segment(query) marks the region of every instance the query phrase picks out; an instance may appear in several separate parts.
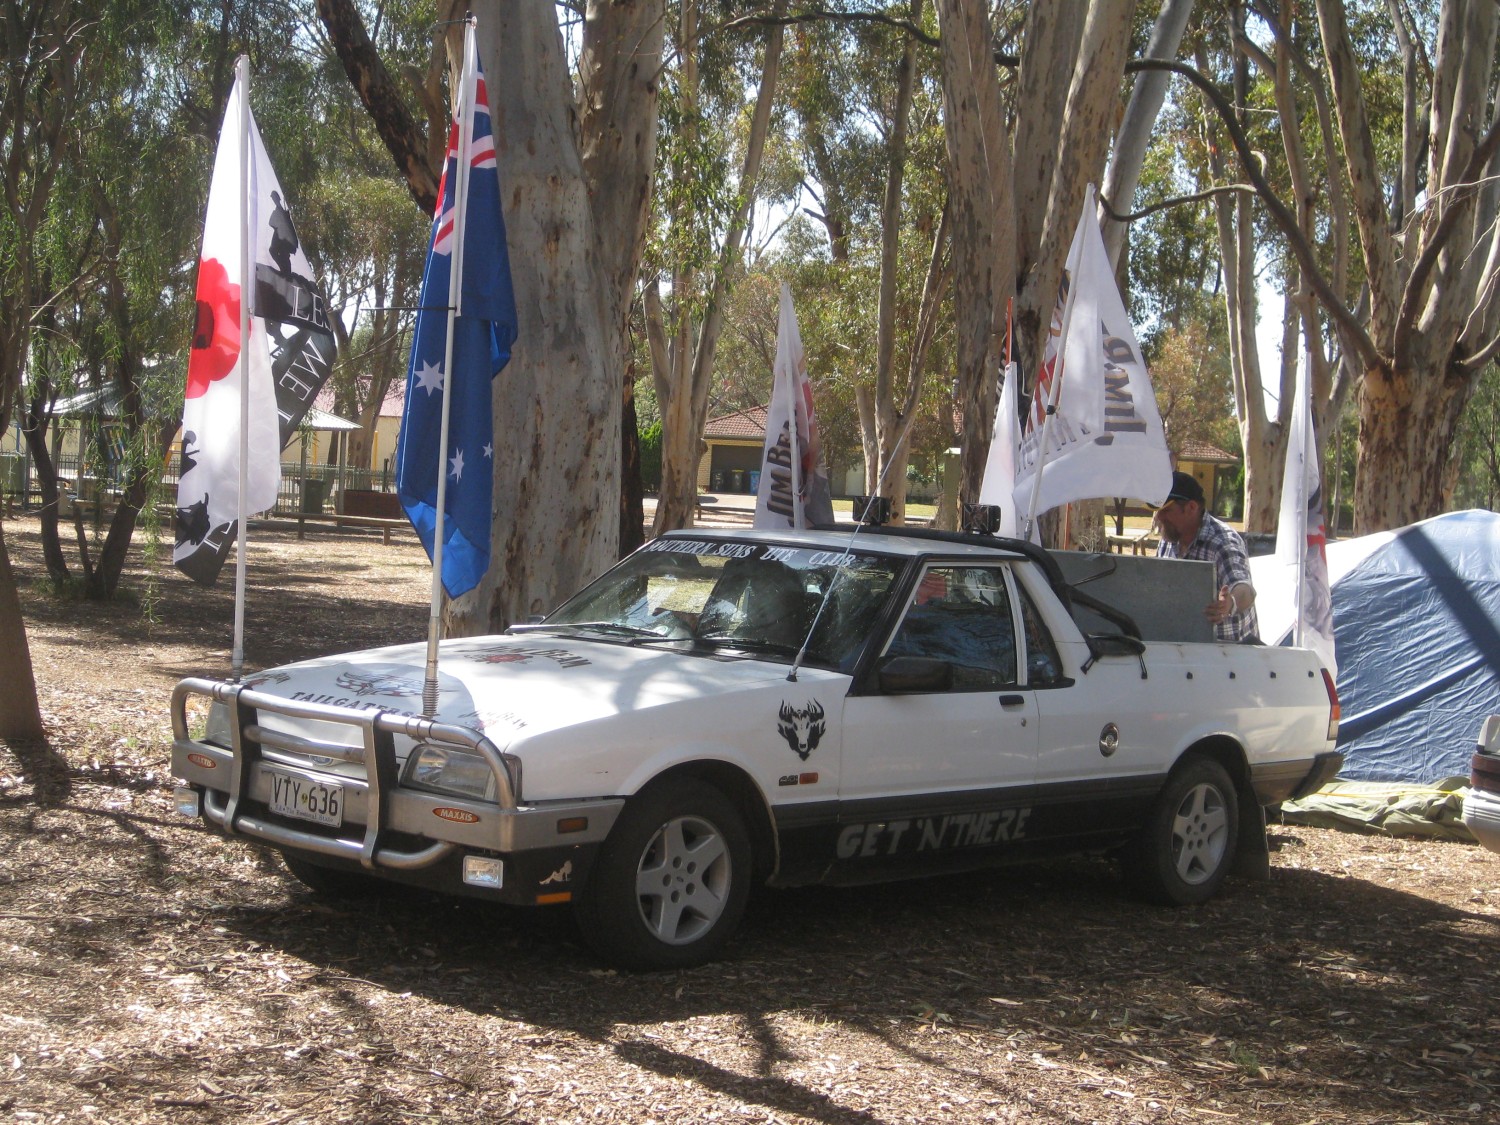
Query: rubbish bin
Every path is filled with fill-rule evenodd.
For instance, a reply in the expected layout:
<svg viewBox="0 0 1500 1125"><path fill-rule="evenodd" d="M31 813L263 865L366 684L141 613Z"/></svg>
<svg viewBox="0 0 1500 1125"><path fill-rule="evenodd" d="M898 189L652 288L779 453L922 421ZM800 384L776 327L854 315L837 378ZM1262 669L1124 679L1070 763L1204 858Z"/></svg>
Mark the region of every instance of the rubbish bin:
<svg viewBox="0 0 1500 1125"><path fill-rule="evenodd" d="M302 482L301 495L301 514L321 514L323 509L328 490L328 482L320 478L304 478Z"/></svg>
<svg viewBox="0 0 1500 1125"><path fill-rule="evenodd" d="M724 491L725 481L725 473L723 469L715 470L711 476L711 489L715 492L720 492Z"/></svg>
<svg viewBox="0 0 1500 1125"><path fill-rule="evenodd" d="M729 471L729 487L732 492L742 492L744 489L744 470L740 469L733 469Z"/></svg>
<svg viewBox="0 0 1500 1125"><path fill-rule="evenodd" d="M758 492L761 473L760 470L749 470L747 476L748 491L753 494L757 494Z"/></svg>

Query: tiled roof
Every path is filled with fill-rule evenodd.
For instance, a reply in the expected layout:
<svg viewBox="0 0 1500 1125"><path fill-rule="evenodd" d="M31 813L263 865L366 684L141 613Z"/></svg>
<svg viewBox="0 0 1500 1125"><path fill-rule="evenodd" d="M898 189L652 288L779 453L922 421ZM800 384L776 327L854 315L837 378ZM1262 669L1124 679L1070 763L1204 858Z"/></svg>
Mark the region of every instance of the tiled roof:
<svg viewBox="0 0 1500 1125"><path fill-rule="evenodd" d="M1239 457L1204 441L1190 439L1182 442L1175 452L1176 460L1204 463L1237 464L1241 461Z"/></svg>
<svg viewBox="0 0 1500 1125"><path fill-rule="evenodd" d="M379 417L388 417L401 418L403 414L406 382L404 375L393 379L379 410ZM314 400L314 406L328 412L332 412L334 408L334 392L331 383L325 383Z"/></svg>
<svg viewBox="0 0 1500 1125"><path fill-rule="evenodd" d="M708 420L705 426L704 434L705 438L726 438L764 440L766 430L768 410L767 406L757 406Z"/></svg>

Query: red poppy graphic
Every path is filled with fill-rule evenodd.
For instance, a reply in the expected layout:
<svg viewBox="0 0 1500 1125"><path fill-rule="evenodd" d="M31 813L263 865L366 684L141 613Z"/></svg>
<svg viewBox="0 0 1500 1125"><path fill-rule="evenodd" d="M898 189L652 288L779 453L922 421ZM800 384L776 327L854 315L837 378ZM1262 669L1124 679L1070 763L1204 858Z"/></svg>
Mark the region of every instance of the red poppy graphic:
<svg viewBox="0 0 1500 1125"><path fill-rule="evenodd" d="M186 396L190 400L204 394L212 383L226 376L234 369L239 353L240 286L231 283L224 265L216 259L203 259L200 264L197 286L196 321L189 360Z"/></svg>

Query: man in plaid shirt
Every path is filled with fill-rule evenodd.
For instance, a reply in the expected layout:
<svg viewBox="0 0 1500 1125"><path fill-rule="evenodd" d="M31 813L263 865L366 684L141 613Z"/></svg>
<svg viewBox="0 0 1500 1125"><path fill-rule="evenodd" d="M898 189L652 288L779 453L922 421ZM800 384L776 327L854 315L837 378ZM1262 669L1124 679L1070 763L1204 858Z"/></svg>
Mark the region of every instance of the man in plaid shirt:
<svg viewBox="0 0 1500 1125"><path fill-rule="evenodd" d="M1226 524L1205 510L1203 488L1191 474L1176 470L1167 499L1157 511L1156 520L1162 532L1157 557L1209 561L1214 563L1220 596L1205 608L1204 615L1214 626L1215 639L1219 641L1259 643L1258 622L1254 607L1255 591L1252 585L1246 549L1240 535Z"/></svg>

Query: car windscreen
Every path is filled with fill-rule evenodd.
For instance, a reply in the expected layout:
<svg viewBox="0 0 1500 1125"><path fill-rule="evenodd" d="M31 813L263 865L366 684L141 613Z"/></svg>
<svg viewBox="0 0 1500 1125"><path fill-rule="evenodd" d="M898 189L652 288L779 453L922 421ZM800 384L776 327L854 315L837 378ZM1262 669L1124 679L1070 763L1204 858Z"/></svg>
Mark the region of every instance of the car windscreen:
<svg viewBox="0 0 1500 1125"><path fill-rule="evenodd" d="M541 628L569 628L608 639L680 642L702 651L735 651L789 663L808 640L806 663L851 672L901 567L900 560L871 554L743 542L665 538L647 544L547 617Z"/></svg>

